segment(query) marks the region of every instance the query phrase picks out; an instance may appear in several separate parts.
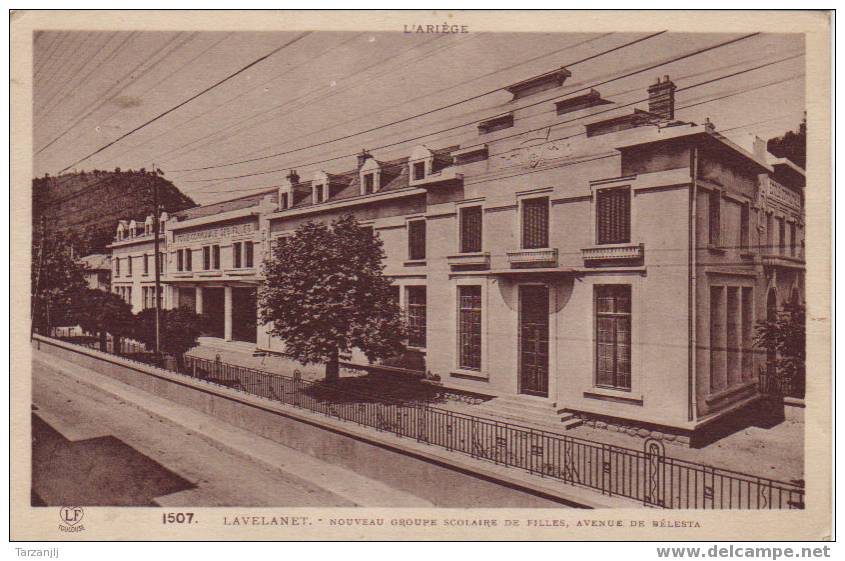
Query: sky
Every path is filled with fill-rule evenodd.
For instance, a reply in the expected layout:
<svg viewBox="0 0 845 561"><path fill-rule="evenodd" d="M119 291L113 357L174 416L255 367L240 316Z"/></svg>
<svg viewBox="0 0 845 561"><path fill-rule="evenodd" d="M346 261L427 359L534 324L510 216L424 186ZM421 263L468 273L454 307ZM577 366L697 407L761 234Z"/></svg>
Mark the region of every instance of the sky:
<svg viewBox="0 0 845 561"><path fill-rule="evenodd" d="M766 139L797 128L805 112L804 41L801 34L763 34L618 80L623 75L741 36L737 34L666 33L583 62L578 61L649 35L645 33L472 33L451 35L353 32L133 32L41 31L34 38L34 176L56 175L69 165L71 170L161 168L169 180L201 205L280 185L290 167L307 179L314 171L341 172L354 168L354 154L366 147L382 160L405 156L418 143L437 148L478 137L474 125L456 127L496 113L511 97L504 86L565 66L572 72L561 95L602 82L597 88L605 99L624 104L645 99L647 86L666 74L678 85L676 119L701 123L708 117L722 133L742 146L750 147L754 134ZM271 56L87 159L76 162L278 48ZM452 104L449 108L363 134L354 134ZM702 85L697 84L784 58L789 60ZM563 125L578 133L586 120ZM455 130L401 143L452 126ZM630 113L631 106L601 117ZM647 110L646 101L635 106Z"/></svg>

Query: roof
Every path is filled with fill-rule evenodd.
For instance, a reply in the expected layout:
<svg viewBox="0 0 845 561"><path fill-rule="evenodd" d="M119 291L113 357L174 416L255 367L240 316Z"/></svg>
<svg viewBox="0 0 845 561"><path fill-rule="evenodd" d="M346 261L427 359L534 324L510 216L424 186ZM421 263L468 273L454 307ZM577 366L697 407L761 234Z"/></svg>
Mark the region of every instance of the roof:
<svg viewBox="0 0 845 561"><path fill-rule="evenodd" d="M230 211L238 210L258 205L269 193L275 201L277 190L274 188L257 193L207 205L199 206L177 212L173 214L179 221L194 219Z"/></svg>
<svg viewBox="0 0 845 561"><path fill-rule="evenodd" d="M77 260L77 263L83 265L90 270L110 270L110 256L106 254L91 254Z"/></svg>

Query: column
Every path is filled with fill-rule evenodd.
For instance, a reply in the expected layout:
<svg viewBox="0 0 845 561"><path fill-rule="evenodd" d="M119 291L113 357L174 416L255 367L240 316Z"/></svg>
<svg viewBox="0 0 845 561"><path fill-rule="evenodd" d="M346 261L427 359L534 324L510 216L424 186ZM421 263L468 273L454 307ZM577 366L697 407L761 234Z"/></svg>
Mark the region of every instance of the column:
<svg viewBox="0 0 845 561"><path fill-rule="evenodd" d="M202 287L195 287L195 309L197 314L201 314L204 313L203 302L203 291Z"/></svg>
<svg viewBox="0 0 845 561"><path fill-rule="evenodd" d="M233 301L232 286L224 286L224 341L232 341L232 313Z"/></svg>

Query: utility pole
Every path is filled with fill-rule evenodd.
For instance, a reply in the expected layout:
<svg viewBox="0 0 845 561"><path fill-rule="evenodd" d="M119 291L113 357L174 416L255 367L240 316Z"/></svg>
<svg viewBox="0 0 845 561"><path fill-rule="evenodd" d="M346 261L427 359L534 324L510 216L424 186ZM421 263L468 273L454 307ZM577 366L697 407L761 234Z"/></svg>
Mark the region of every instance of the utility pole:
<svg viewBox="0 0 845 561"><path fill-rule="evenodd" d="M154 293L155 305L155 348L156 358L160 353L160 311L161 313L160 276L159 227L159 198L157 177L153 177L153 219L154 241L154 261L155 283ZM153 162L153 170L156 170L155 165Z"/></svg>

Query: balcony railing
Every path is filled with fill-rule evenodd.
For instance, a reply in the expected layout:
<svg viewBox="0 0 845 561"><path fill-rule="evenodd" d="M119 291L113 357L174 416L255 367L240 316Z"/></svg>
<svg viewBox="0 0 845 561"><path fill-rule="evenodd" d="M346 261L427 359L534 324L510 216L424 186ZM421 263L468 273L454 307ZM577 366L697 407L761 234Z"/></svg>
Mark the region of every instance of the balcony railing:
<svg viewBox="0 0 845 561"><path fill-rule="evenodd" d="M540 249L524 249L507 252L508 260L512 267L530 267L534 266L553 267L557 266L558 262L558 248L542 248Z"/></svg>
<svg viewBox="0 0 845 561"><path fill-rule="evenodd" d="M644 246L641 244L630 244L626 245L599 246L587 248L581 250L583 260L587 263L627 261L638 260L642 259L644 255Z"/></svg>
<svg viewBox="0 0 845 561"><path fill-rule="evenodd" d="M452 267L464 267L485 268L489 268L490 264L490 256L488 252L477 252L475 253L466 253L447 256L447 263Z"/></svg>

